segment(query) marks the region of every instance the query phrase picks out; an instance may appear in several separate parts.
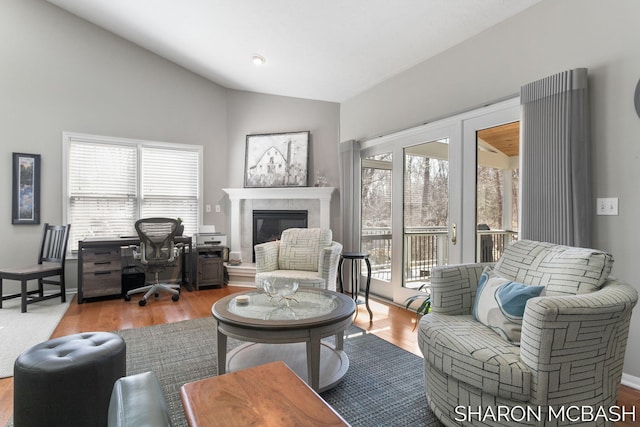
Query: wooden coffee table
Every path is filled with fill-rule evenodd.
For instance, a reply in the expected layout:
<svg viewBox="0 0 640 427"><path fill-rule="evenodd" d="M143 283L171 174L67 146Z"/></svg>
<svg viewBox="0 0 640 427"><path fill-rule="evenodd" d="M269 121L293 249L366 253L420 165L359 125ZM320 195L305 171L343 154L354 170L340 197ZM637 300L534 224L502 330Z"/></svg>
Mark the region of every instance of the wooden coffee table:
<svg viewBox="0 0 640 427"><path fill-rule="evenodd" d="M356 308L355 302L347 296L327 290L303 288L298 290L293 299L286 301L275 301L261 290L257 290L230 295L221 299L212 306L212 313L217 322L217 339L218 375L278 360L282 360L317 392L326 390L336 385L346 374L349 364L348 358L343 350L344 330L351 324ZM231 337L248 342L227 353L227 337ZM331 335L335 336L335 346L320 340ZM239 298L249 297L248 303L239 303Z"/></svg>
<svg viewBox="0 0 640 427"><path fill-rule="evenodd" d="M319 425L326 426L348 426L348 423L290 369L281 361L267 364L232 373L188 383L181 387L181 397L187 421L190 427L237 426L259 426L290 427Z"/></svg>

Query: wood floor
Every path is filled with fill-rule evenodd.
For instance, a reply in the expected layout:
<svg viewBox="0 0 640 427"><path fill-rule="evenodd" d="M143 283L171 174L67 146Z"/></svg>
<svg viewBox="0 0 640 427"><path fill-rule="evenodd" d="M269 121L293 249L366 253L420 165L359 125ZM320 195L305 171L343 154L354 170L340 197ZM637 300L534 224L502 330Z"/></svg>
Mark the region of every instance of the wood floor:
<svg viewBox="0 0 640 427"><path fill-rule="evenodd" d="M182 292L179 302L173 302L166 296L150 302L144 307L139 307L135 300L126 302L121 299L113 299L77 304L75 297L62 320L52 335L56 337L80 332L95 331L110 331L154 325L211 316L211 306L218 299L229 294L247 290L243 287L228 286L221 289L211 289L189 292ZM417 334L414 328L416 319L415 314L397 306L371 301L371 307L374 313L374 321L370 324L367 311L362 305L358 306L358 313L354 324L408 351L421 356L417 343ZM0 379L0 426L6 425L13 412L13 378ZM640 391L623 386L619 394L619 404L628 408L636 406L636 413L640 418ZM616 423L618 427L640 425L640 420L636 423Z"/></svg>

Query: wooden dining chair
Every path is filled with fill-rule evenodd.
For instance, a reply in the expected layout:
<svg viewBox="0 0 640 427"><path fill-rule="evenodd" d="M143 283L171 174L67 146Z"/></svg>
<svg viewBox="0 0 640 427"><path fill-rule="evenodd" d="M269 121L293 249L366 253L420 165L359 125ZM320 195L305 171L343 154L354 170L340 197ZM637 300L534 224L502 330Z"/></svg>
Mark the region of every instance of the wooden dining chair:
<svg viewBox="0 0 640 427"><path fill-rule="evenodd" d="M39 301L60 297L62 302L66 302L65 275L65 263L70 224L59 226L45 223L44 226L37 264L29 266L0 268L0 304L2 309L2 301L14 298L21 297L21 313L27 312L27 305ZM21 289L19 293L3 296L3 279L21 281ZM44 296L44 284L60 286L60 292ZM38 280L38 289L27 291L27 283L32 280ZM56 276L60 277L54 280Z"/></svg>

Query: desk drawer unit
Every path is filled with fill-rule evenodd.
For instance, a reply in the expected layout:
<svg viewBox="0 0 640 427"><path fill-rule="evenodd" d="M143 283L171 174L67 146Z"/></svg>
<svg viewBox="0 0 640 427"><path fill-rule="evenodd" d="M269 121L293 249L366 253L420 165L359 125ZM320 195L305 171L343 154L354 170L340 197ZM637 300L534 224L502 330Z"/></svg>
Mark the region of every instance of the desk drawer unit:
<svg viewBox="0 0 640 427"><path fill-rule="evenodd" d="M201 246L196 248L197 262L197 290L202 286L213 286L220 287L224 286L224 267L223 262L225 255L226 248L222 246Z"/></svg>
<svg viewBox="0 0 640 427"><path fill-rule="evenodd" d="M121 253L120 248L112 247L106 248L96 248L84 249L82 253L82 293L83 297L95 297L113 295L117 295L121 293L121 276L122 272Z"/></svg>

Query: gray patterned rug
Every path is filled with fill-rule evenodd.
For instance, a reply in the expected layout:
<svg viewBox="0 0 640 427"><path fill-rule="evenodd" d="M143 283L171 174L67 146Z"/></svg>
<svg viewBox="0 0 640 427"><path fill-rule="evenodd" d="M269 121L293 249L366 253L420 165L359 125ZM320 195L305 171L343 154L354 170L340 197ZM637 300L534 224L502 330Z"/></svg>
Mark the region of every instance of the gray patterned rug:
<svg viewBox="0 0 640 427"><path fill-rule="evenodd" d="M350 327L346 334L344 349L349 358L350 368L341 383L320 395L352 426L442 426L428 408L423 381L423 364L421 358L389 343L356 327ZM127 343L127 374L133 374L151 370L155 372L163 388L174 427L187 426L179 394L181 386L188 382L216 375L216 337L213 317L118 331ZM240 345L239 341L229 339L228 348Z"/></svg>

